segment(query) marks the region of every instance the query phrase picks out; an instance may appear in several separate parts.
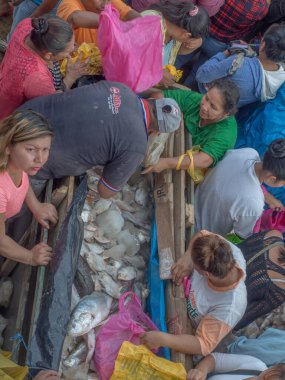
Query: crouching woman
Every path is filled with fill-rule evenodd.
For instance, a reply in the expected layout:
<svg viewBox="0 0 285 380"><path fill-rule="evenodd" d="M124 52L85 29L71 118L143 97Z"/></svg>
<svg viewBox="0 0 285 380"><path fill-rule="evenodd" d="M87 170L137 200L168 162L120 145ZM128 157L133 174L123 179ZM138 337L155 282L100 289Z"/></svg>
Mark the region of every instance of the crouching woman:
<svg viewBox="0 0 285 380"><path fill-rule="evenodd" d="M147 332L141 335L141 341L149 348L168 347L180 352L205 356L212 352L221 340L229 333L242 317L246 308L247 300L245 282L245 261L241 252L238 248L218 235L205 231L201 231L193 237L185 254L173 267L173 279L177 284L181 284L183 279L186 284L185 292L188 314L192 325L196 330L195 335L180 334L176 335L155 331ZM188 280L184 279L185 275Z"/></svg>
<svg viewBox="0 0 285 380"><path fill-rule="evenodd" d="M38 222L48 229L48 222L57 223L57 212L53 205L45 203L40 203L37 199L29 183L28 175L35 175L42 167L48 158L52 135L52 131L47 121L38 113L28 110L24 110L15 112L10 116L0 122L0 255L18 262L33 265L47 265L51 259L52 251L50 247L44 243L39 243L30 250L24 248L19 245L6 234L6 228L5 224L8 219L19 213L25 200L28 207Z"/></svg>

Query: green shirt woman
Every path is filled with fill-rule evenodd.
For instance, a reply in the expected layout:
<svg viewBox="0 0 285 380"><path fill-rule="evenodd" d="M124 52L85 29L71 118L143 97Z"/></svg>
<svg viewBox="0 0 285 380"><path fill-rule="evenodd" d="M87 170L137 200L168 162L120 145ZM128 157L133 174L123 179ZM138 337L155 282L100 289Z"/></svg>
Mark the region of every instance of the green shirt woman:
<svg viewBox="0 0 285 380"><path fill-rule="evenodd" d="M172 98L176 100L184 116L184 121L186 129L191 133L193 146L199 146L199 152L193 155L194 165L195 169L204 169L215 166L218 161L222 159L227 150L234 148L237 136L237 124L234 115L237 109L237 104L239 100L239 91L235 83L228 79L220 79L210 84L208 91L205 95L190 91L177 89L171 90L167 90L155 94L154 97L163 97ZM166 169L182 169L187 170L190 165L190 157L186 154L182 160L178 160L182 157L161 158L156 165L148 167L144 173L151 172L160 172Z"/></svg>

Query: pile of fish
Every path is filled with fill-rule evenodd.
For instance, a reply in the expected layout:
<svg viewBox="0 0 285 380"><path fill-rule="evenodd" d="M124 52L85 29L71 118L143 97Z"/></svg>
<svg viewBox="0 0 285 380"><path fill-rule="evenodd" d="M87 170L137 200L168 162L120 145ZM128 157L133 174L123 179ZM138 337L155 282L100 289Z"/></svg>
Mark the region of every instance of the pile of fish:
<svg viewBox="0 0 285 380"><path fill-rule="evenodd" d="M93 360L97 331L110 315L118 310L118 300L123 293L131 290L135 292L144 306L148 292L146 277L146 271L150 249L150 236L151 222L153 211L151 193L146 178L141 175L135 175L113 199L101 199L98 193L97 186L100 176L93 170L88 172L88 183L89 191L81 214L84 224L84 239L81 249L78 267L72 291L72 311L62 354L61 369L64 379L96 379Z"/></svg>
<svg viewBox="0 0 285 380"><path fill-rule="evenodd" d="M1 278L0 281L0 309L2 310L6 309L9 305L13 290L13 283L11 279L9 278ZM8 323L8 320L5 318L0 314L0 348L2 347L3 343L3 338L2 334Z"/></svg>
<svg viewBox="0 0 285 380"><path fill-rule="evenodd" d="M270 313L269 313L264 316L258 318L253 322L244 328L238 331L238 335L243 335L247 337L252 339L256 338L260 335L269 327L273 327L281 330L285 330L285 301L284 303Z"/></svg>

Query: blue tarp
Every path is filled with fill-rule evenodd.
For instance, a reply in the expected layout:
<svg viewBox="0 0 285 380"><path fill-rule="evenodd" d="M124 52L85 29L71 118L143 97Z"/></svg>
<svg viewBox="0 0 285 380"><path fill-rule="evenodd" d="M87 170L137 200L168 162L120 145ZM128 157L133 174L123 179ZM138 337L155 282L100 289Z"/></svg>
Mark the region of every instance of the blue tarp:
<svg viewBox="0 0 285 380"><path fill-rule="evenodd" d="M237 118L238 122L238 137L236 145L236 148L251 147L257 150L261 157L263 156L267 148L272 141L278 138L285 138L285 84L283 84L277 94L275 99L262 103L250 105L241 109ZM285 205L285 187L277 188L272 188L268 187L268 190Z"/></svg>
<svg viewBox="0 0 285 380"><path fill-rule="evenodd" d="M157 240L157 235L156 222L154 217L152 226L151 237L151 251L149 264L148 271L148 281L150 292L149 296L147 300L147 310L152 320L159 329L160 331L167 332L166 320L165 315L165 281L160 280L159 271L158 253ZM170 360L170 350L167 348L162 348L160 351L161 356L165 358Z"/></svg>

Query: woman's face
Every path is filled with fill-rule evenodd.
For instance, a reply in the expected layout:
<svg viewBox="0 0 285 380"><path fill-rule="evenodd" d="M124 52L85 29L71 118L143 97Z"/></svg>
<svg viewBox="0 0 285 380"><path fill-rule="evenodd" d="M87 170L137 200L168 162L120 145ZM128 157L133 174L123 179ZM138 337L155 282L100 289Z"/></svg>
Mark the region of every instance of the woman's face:
<svg viewBox="0 0 285 380"><path fill-rule="evenodd" d="M229 115L224 111L224 108L222 96L219 90L215 87L212 87L203 97L200 106L200 115L201 119L206 120L208 120L212 122L218 121Z"/></svg>
<svg viewBox="0 0 285 380"><path fill-rule="evenodd" d="M11 145L8 147L7 152L9 155L8 167L26 172L29 175L36 175L48 159L51 142L51 136L42 137L33 139Z"/></svg>
<svg viewBox="0 0 285 380"><path fill-rule="evenodd" d="M66 58L70 58L72 53L75 49L75 38L74 33L70 41L71 42L68 42L64 50L56 55L51 55L50 60L54 62L56 61L60 61Z"/></svg>
<svg viewBox="0 0 285 380"><path fill-rule="evenodd" d="M104 9L106 4L110 3L112 1L110 0L86 0L85 2L84 0L84 5L86 9L86 10L97 13L101 13Z"/></svg>

